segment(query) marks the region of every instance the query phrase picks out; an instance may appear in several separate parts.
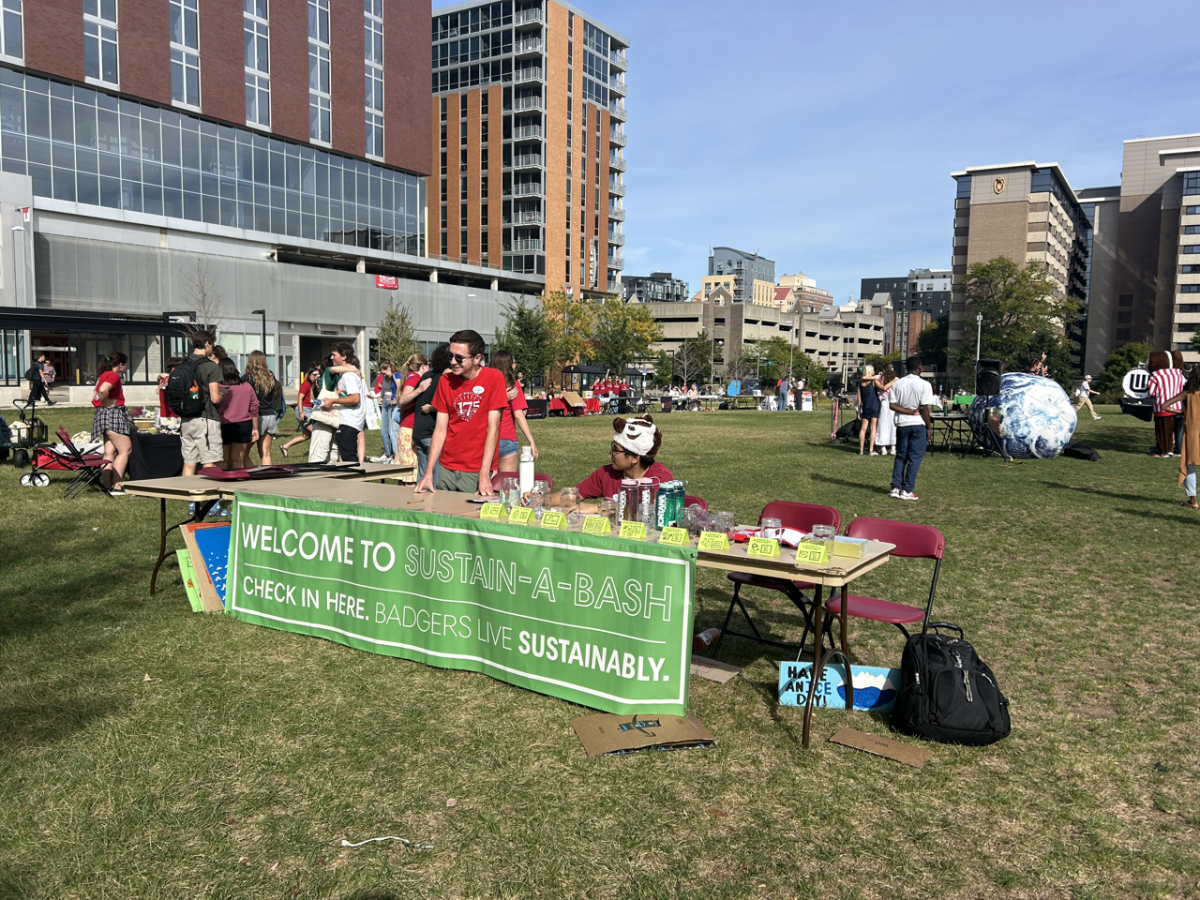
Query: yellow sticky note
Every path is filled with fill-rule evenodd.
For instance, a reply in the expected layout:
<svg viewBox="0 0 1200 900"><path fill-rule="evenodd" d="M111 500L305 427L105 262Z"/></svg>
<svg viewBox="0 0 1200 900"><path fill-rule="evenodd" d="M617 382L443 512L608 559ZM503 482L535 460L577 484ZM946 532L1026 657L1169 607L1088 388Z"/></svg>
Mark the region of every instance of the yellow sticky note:
<svg viewBox="0 0 1200 900"><path fill-rule="evenodd" d="M529 525L533 518L533 509L525 507L514 507L509 514L508 521L509 524L525 526Z"/></svg>
<svg viewBox="0 0 1200 900"><path fill-rule="evenodd" d="M482 505L480 509L480 520L486 520L503 521L506 517L504 504L488 502Z"/></svg>
<svg viewBox="0 0 1200 900"><path fill-rule="evenodd" d="M706 531L701 533L699 540L698 549L702 551L727 551L729 548L728 534L721 532L710 532Z"/></svg>
<svg viewBox="0 0 1200 900"><path fill-rule="evenodd" d="M619 534L620 538L639 541L645 541L646 537L646 528L645 523L633 521L622 521Z"/></svg>
<svg viewBox="0 0 1200 900"><path fill-rule="evenodd" d="M661 532L658 542L660 544L676 546L688 546L690 543L690 536L687 529L675 527L664 527Z"/></svg>
<svg viewBox="0 0 1200 900"><path fill-rule="evenodd" d="M778 540L758 537L752 537L749 541L747 551L747 555L761 558L776 559L780 558L780 550Z"/></svg>
<svg viewBox="0 0 1200 900"><path fill-rule="evenodd" d="M567 519L564 513L559 512L547 511L543 515L540 525L541 528L557 530L567 530Z"/></svg>
<svg viewBox="0 0 1200 900"><path fill-rule="evenodd" d="M796 551L796 563L806 563L822 565L828 561L828 543L823 541L800 543Z"/></svg>
<svg viewBox="0 0 1200 900"><path fill-rule="evenodd" d="M601 516L592 516L590 515L585 518L582 529L583 533L593 535L608 536L611 532L611 525L607 517Z"/></svg>

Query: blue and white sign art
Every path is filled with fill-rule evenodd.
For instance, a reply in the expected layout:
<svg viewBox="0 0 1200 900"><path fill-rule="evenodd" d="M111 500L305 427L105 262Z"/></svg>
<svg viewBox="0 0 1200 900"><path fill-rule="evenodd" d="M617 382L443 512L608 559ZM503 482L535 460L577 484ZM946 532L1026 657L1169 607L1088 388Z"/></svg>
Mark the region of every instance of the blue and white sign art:
<svg viewBox="0 0 1200 900"><path fill-rule="evenodd" d="M1071 439L1077 424L1077 415L1067 394L1057 382L1045 377L1021 373L1006 373L1001 378L1001 394L975 397L968 412L970 426L980 444L990 450L1000 450L1010 459L1051 459L1060 455Z"/></svg>
<svg viewBox="0 0 1200 900"><path fill-rule="evenodd" d="M900 669L854 665L853 680L854 711L890 712L902 679ZM806 702L811 679L812 663L781 662L779 678L779 703L786 706L803 706ZM814 706L846 709L845 668L840 664L829 664L824 666L814 699Z"/></svg>

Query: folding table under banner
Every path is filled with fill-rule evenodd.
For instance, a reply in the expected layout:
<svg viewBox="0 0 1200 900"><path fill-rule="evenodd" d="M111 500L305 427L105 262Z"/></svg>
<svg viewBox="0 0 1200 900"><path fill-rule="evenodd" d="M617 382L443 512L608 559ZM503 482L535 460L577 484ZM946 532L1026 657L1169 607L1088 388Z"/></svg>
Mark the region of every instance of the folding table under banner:
<svg viewBox="0 0 1200 900"><path fill-rule="evenodd" d="M407 492L370 493L365 485L324 480L303 486L304 492L323 491L327 499L288 495L290 486L273 486L266 492L238 491L228 569L226 613L247 622L335 641L359 649L442 667L481 672L511 684L611 713L687 714L697 550L465 518L478 512L460 495L440 493L418 502ZM423 511L403 508L419 502Z"/></svg>

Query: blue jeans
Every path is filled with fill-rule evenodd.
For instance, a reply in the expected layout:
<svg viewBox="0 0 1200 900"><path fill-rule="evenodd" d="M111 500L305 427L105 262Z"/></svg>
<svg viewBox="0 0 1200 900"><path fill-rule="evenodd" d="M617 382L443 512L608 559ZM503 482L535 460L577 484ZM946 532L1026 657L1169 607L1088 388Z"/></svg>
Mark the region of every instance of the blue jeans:
<svg viewBox="0 0 1200 900"><path fill-rule="evenodd" d="M394 420L394 413L397 405L384 403L382 407L381 418L381 435L383 446L383 455L394 458L398 452L398 443L399 425Z"/></svg>
<svg viewBox="0 0 1200 900"><path fill-rule="evenodd" d="M896 428L896 445L891 486L910 493L914 492L917 475L927 447L928 438L926 426L922 424L915 426L904 426Z"/></svg>
<svg viewBox="0 0 1200 900"><path fill-rule="evenodd" d="M431 445L431 438L422 440L413 439L413 446L417 459L417 478L418 482L422 479L427 467L429 450ZM438 485L439 475L439 467L435 467L433 478L433 487L436 489Z"/></svg>
<svg viewBox="0 0 1200 900"><path fill-rule="evenodd" d="M785 393L778 396L778 411L788 411L788 394Z"/></svg>

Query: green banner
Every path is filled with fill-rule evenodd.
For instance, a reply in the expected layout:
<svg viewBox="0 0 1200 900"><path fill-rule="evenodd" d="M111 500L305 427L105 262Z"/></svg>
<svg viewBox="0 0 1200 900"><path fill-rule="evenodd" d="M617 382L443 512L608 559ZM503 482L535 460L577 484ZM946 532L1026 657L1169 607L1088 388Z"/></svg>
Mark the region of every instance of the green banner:
<svg viewBox="0 0 1200 900"><path fill-rule="evenodd" d="M366 651L405 658L435 666L477 671L525 688L612 713L686 714L696 553L692 550L439 515L238 492L231 544L226 612L247 622L333 640Z"/></svg>

